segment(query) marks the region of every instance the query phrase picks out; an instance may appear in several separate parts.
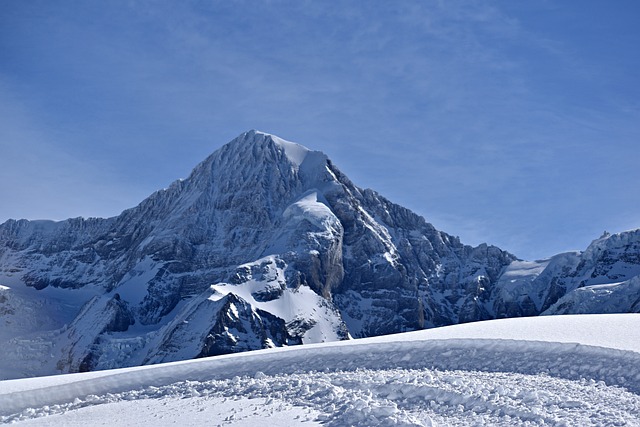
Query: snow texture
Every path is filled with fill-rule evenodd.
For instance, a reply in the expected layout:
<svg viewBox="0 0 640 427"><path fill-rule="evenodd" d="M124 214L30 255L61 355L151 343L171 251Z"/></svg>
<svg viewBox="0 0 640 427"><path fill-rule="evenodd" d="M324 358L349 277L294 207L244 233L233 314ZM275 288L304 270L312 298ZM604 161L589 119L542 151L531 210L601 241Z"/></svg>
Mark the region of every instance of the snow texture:
<svg viewBox="0 0 640 427"><path fill-rule="evenodd" d="M555 425L563 426L640 425L640 355L637 335L640 328L640 314L562 316L480 322L469 326L466 334L454 327L342 342L263 350L247 353L136 368L0 382L0 422L29 426L89 425L200 425L204 424L246 426L261 420L275 426L300 425L360 426ZM574 343L556 342L559 330L572 330ZM623 331L631 331L635 350L619 350L629 346ZM519 333L523 339L497 339L505 333L509 337ZM616 347L596 346L592 344L607 344Z"/></svg>

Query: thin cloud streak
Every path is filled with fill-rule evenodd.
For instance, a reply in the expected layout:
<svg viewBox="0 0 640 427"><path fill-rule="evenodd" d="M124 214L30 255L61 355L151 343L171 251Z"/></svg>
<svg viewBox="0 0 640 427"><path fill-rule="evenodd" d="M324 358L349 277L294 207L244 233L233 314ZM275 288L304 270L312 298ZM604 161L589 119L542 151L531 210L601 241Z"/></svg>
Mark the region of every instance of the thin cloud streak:
<svg viewBox="0 0 640 427"><path fill-rule="evenodd" d="M0 121L2 131L34 140L46 137L47 143L33 150L67 152L71 157L43 163L41 169L55 171L62 162L71 175L49 179L62 187L74 180L86 183L86 210L77 213L64 197L42 204L42 216L68 205L68 216L103 210L100 198L90 197L93 188L115 196L111 212L130 207L152 191L188 174L190 167L244 130L258 128L326 152L355 183L376 189L395 202L406 205L464 241L502 244L521 257L539 257L564 249L563 244L574 249L593 236L591 228L626 227L628 212L639 209L638 187L624 183L640 179L632 164L638 133L639 107L628 95L599 78L616 65L594 63L588 52L575 51L575 41L555 24L544 27L530 16L546 18L551 7L559 17L568 9L550 4L517 6L505 2L441 2L372 2L366 7L347 2L330 5L314 2L199 2L163 3L131 2L128 6L86 3L74 10L66 5L54 8L45 2L32 6L14 5L0 38L22 44L19 49L4 49L8 58L0 68L0 75L21 102L30 119L22 126L9 115ZM27 195L0 187L2 200L14 200L0 211L0 219L17 215L11 205L27 205ZM616 68L616 75L627 76L627 68ZM14 155L15 166L27 160ZM37 67L47 69L46 75L37 75Z"/></svg>

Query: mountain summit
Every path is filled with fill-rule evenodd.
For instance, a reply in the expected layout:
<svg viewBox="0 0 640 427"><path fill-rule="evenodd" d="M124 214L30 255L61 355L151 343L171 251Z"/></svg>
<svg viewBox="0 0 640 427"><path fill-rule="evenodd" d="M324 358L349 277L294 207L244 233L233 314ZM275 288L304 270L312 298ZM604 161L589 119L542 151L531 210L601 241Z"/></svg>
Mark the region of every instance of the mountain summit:
<svg viewBox="0 0 640 427"><path fill-rule="evenodd" d="M372 336L486 319L556 313L640 310L637 303L622 303L623 296L637 292L640 269L640 231L604 236L583 253L562 254L545 261L525 262L496 247L483 244L474 248L435 228L419 216L372 191L358 188L332 164L325 154L253 129L240 135L197 165L187 179L179 180L113 219L70 219L62 222L10 220L0 226L0 358L6 361L0 369L0 378L5 378L91 370L163 362L271 347ZM621 301L614 307L601 286L605 285Z"/></svg>

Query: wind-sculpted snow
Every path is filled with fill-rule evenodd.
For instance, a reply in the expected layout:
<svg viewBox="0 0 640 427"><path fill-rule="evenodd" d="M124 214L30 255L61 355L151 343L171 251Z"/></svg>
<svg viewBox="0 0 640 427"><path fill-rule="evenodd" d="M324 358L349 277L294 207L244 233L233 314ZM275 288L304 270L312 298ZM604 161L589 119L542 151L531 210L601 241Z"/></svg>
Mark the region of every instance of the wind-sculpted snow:
<svg viewBox="0 0 640 427"><path fill-rule="evenodd" d="M102 419L100 406L113 406L117 415L108 415L110 425L145 425L140 418L162 425L171 423L171 419L164 421L157 416L163 406L177 406L169 416L180 424L194 426L217 421L221 425L238 425L243 421L250 423L263 418L271 425L296 425L305 421L331 426L444 426L489 425L502 426L533 425L637 425L640 414L640 398L621 388L594 381L570 381L547 376L470 371L395 368L386 370L364 369L353 371L308 372L285 375L266 375L259 371L253 376L234 377L230 380L188 381L161 387L149 387L133 391L104 395L91 395L71 403L27 410L5 419L9 421L31 420L35 417L49 417L25 422L24 425L53 425L69 418L69 412L90 408L80 420L88 423ZM272 420L273 410L269 406L277 406L279 411L292 411L289 417L279 423ZM137 410L132 408L123 413L117 409L122 403L136 401ZM213 408L227 401L232 403L226 411L215 413ZM232 402L245 398L251 409L243 411L241 406ZM156 401L158 408L151 411L144 411L149 401ZM302 418L299 413L313 415Z"/></svg>
<svg viewBox="0 0 640 427"><path fill-rule="evenodd" d="M109 422L139 426L161 413L166 419L153 420L160 425L179 420L181 425L197 425L203 421L232 425L264 418L273 425L293 425L304 421L336 426L516 425L640 425L640 353L578 344L535 341L485 339L427 339L429 334L412 333L364 340L268 350L139 368L0 383L0 420L4 422L25 421L23 425L53 425L78 418L78 422L91 424L110 408L115 415ZM607 317L557 317L556 328L561 329L565 320L598 330L598 321L608 322ZM292 410L290 418L275 422L274 410ZM639 318L612 318L611 328L625 320L637 326ZM116 408L135 400L137 405L123 413ZM608 331L581 334L596 341ZM491 334L492 321L475 328ZM217 406L226 408L226 412L215 412ZM446 336L448 327L440 332Z"/></svg>
<svg viewBox="0 0 640 427"><path fill-rule="evenodd" d="M357 187L322 153L265 133L249 130L219 149L194 168L189 177L176 181L115 218L77 218L59 222L12 220L0 225L0 355L0 379L131 366L288 345L374 336L496 318L562 313L585 313L638 311L639 289L633 278L640 275L640 230L600 237L583 253L560 254L544 261L526 262L492 245L466 246L458 238L437 230L422 217L382 197L374 191Z"/></svg>

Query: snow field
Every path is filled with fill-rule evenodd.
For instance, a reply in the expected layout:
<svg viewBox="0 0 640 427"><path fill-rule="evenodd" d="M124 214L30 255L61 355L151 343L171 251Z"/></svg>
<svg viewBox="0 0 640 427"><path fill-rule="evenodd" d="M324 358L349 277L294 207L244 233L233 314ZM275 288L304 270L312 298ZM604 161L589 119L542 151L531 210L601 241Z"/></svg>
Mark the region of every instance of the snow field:
<svg viewBox="0 0 640 427"><path fill-rule="evenodd" d="M266 417L272 425L286 425L316 422L331 426L371 426L494 425L498 426L525 425L640 425L640 397L621 388L590 380L571 381L542 375L464 371L443 371L428 369L391 369L385 370L357 369L353 371L309 372L269 376L259 371L253 377L245 376L222 380L188 381L114 394L94 395L68 403L27 410L2 420L6 422L26 420L25 425L52 425L64 421L57 414L73 413L78 425L102 419L105 412L113 412L116 418L110 417L111 425L143 425L151 420L157 426L179 421L181 425L199 425L203 418L224 425L244 425ZM139 402L133 406L127 402Z"/></svg>
<svg viewBox="0 0 640 427"><path fill-rule="evenodd" d="M274 349L174 363L91 373L0 382L0 422L42 426L61 425L95 425L111 416L112 425L200 425L205 424L246 426L263 419L273 426L308 425L353 426L512 425L602 426L615 425L640 426L640 352L579 344L543 341L545 329L549 338L567 326L580 324L587 339L576 334L576 341L611 342L611 336L603 336L611 324L630 332L614 334L621 342L612 346L623 347L626 339L633 338L640 315L597 316L564 316L483 322L476 324L475 335L490 336L494 327L500 334L509 329L505 321L517 325L554 322L554 328L529 328L535 341L468 338L428 339L435 332L427 331L343 342ZM450 327L451 337L462 334L460 327ZM446 335L446 328L441 328L437 335Z"/></svg>
<svg viewBox="0 0 640 427"><path fill-rule="evenodd" d="M184 425L201 426L232 425L238 427L254 427L260 423L268 423L275 426L300 425L304 427L321 426L319 422L314 421L318 415L310 409L299 408L282 403L267 399L221 398L208 395L200 397L167 396L160 399L148 399L117 401L98 405L88 406L62 413L51 415L45 418L34 418L20 422L20 426L56 426L63 425L67 427L105 426L109 427L116 426L138 427L147 426Z"/></svg>

